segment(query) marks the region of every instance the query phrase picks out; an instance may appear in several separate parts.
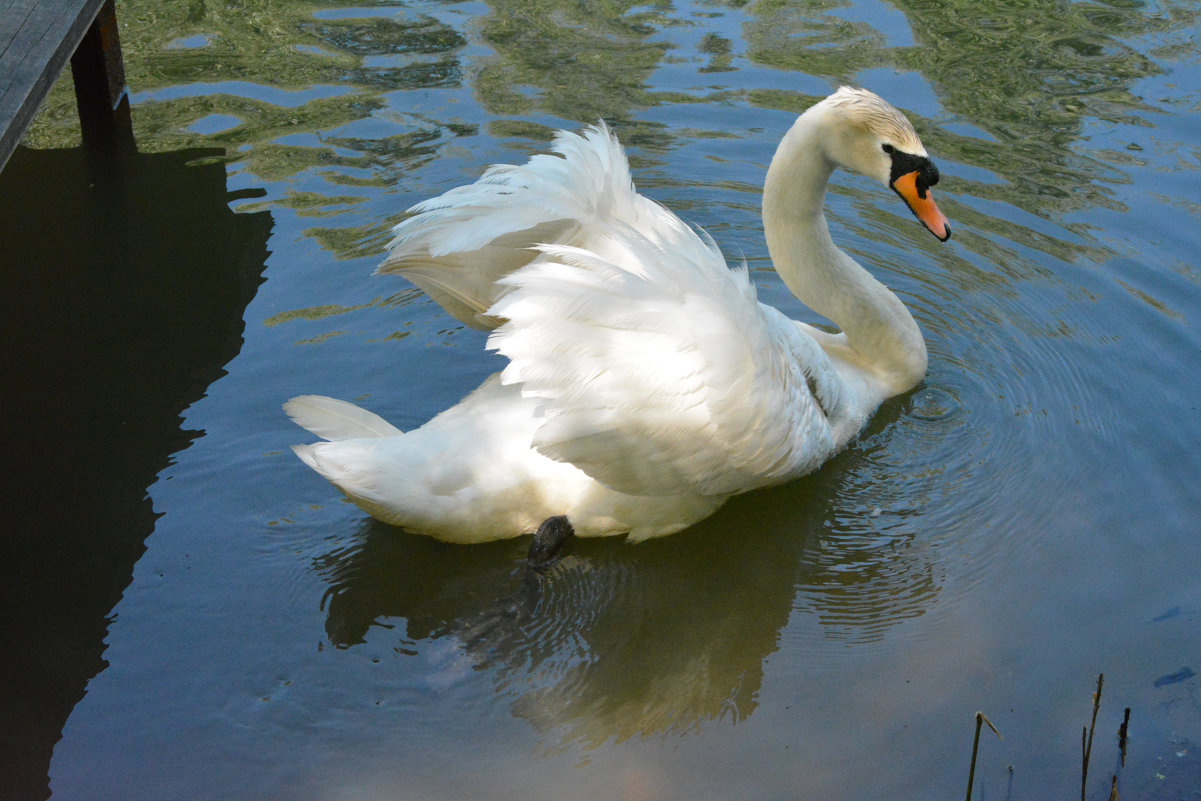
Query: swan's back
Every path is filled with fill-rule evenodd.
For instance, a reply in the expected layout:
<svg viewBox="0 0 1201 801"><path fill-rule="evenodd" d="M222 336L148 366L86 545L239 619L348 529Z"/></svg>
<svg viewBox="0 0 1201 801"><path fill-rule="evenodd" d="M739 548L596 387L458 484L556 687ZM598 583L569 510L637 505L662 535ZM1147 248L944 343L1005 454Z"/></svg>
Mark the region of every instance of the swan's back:
<svg viewBox="0 0 1201 801"><path fill-rule="evenodd" d="M488 345L511 359L503 379L544 402L547 415L532 444L539 452L578 467L609 487L631 494L727 494L777 482L813 469L846 441L841 432L857 430L860 420L848 421L838 378L821 348L776 310L760 305L745 269L731 270L713 240L635 191L624 150L603 124L556 135L551 154L534 155L525 165L491 166L479 180L412 207L410 217L398 224L381 272L399 272L425 290L449 312L472 327L496 330Z"/></svg>

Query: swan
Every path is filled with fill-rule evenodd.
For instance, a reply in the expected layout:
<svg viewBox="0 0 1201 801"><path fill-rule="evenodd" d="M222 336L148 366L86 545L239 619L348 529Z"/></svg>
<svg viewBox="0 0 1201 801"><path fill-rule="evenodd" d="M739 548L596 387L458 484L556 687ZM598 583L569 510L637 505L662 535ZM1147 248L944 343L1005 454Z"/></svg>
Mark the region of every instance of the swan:
<svg viewBox="0 0 1201 801"><path fill-rule="evenodd" d="M804 111L785 134L767 170L762 203L764 234L776 271L797 298L841 328L836 334L796 321L759 302L746 267L730 269L710 236L635 191L624 151L602 121L578 133L558 132L550 154L535 155L523 166L493 165L476 181L415 205L397 226L378 273L404 275L462 323L491 332L486 346L506 356L509 363L456 405L409 433L352 404L312 394L292 399L283 407L292 420L326 442L293 446L297 455L371 517L443 540L468 544L534 533L530 564L545 563L567 538L626 534L631 542L673 534L712 514L732 495L794 479L818 467L855 437L882 400L914 388L924 377L928 355L920 329L900 299L833 243L823 211L826 184L838 165L865 175L894 190L923 225L942 242L951 237L949 224L930 195L940 176L907 117L870 91L844 87Z"/></svg>

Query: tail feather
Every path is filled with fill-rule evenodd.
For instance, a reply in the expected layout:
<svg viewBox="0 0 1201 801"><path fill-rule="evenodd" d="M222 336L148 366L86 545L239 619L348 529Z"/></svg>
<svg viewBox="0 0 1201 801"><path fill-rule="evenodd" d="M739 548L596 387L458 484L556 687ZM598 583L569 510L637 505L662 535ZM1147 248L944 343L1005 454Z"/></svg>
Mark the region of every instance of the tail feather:
<svg viewBox="0 0 1201 801"><path fill-rule="evenodd" d="M297 424L323 439L333 441L366 437L374 438L400 436L403 432L377 415L351 403L324 396L305 395L293 398L283 405L285 413Z"/></svg>

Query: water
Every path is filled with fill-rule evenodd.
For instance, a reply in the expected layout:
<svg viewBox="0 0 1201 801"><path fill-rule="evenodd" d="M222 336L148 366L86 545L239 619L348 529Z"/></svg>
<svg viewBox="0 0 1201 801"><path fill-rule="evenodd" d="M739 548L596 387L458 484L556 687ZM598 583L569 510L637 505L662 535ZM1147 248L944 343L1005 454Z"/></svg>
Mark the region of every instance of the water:
<svg viewBox="0 0 1201 801"><path fill-rule="evenodd" d="M60 84L0 180L0 246L5 303L7 457L15 467L0 567L6 647L3 756L12 798L594 799L952 798L964 791L975 711L984 710L1006 738L982 740L976 798L1042 799L1079 793L1079 730L1088 723L1097 673L1106 674L1088 797L1103 798L1116 771L1124 799L1192 798L1201 780L1201 604L1198 474L1201 276L1198 268L1200 21L1192 3L699 3L585 6L554 2L161 4L129 0L120 7L138 153L108 171L78 151L69 87ZM363 402L405 429L423 423L500 366L496 355L402 280L371 276L389 228L408 205L544 148L552 130L606 118L628 145L639 188L709 230L732 259L747 259L764 300L809 319L771 272L758 221L759 186L777 140L795 114L843 81L866 85L909 112L944 176L937 193L956 235L939 246L886 191L840 174L827 209L835 239L901 294L925 331L932 359L925 385L884 405L856 445L801 482L739 498L693 530L637 547L614 541L577 543L547 581L531 587L520 568L524 542L452 547L372 523L294 457L286 446L306 439L278 410L291 395L316 392ZM1115 730L1129 705L1133 739L1120 767Z"/></svg>

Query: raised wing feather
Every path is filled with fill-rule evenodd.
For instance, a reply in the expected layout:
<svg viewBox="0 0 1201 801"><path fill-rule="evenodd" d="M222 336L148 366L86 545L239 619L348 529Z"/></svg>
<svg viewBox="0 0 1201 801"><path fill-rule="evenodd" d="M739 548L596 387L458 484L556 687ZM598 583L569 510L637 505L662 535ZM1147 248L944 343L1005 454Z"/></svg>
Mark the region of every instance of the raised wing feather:
<svg viewBox="0 0 1201 801"><path fill-rule="evenodd" d="M529 263L538 254L529 248L542 244L584 245L599 221L615 219L636 225L638 205L645 202L634 193L624 152L603 124L586 128L582 134L560 132L552 143L553 154L535 155L523 166L501 165L491 167L473 184L456 188L409 208L410 216L394 227L388 255L378 270L382 273L399 272L421 288L450 314L472 327L490 330L502 322L486 312L508 288L499 279Z"/></svg>
<svg viewBox="0 0 1201 801"><path fill-rule="evenodd" d="M835 448L826 412L838 410L837 382L824 351L782 314L760 304L745 270L730 270L712 242L701 238L669 212L656 206L658 219L638 230L616 223L588 249L558 245L542 246L540 259L501 280L511 290L488 313L508 321L493 333L488 343L511 360L502 377L506 383L521 382L525 394L545 400L546 421L536 433L535 448L551 458L572 463L610 488L633 495L730 494L781 481L817 467Z"/></svg>

